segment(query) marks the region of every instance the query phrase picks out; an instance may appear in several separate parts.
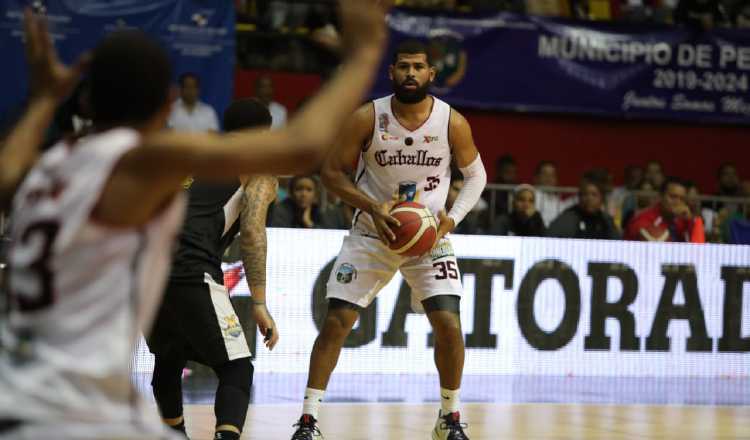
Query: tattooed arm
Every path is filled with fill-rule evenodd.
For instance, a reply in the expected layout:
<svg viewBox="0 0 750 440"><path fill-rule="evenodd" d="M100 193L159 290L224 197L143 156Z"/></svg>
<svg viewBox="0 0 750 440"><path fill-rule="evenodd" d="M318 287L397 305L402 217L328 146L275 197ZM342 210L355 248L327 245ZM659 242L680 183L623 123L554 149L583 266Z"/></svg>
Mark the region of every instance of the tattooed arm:
<svg viewBox="0 0 750 440"><path fill-rule="evenodd" d="M278 332L275 327L275 323L266 306L266 261L267 249L266 222L269 204L275 199L278 183L276 177L264 175L255 175L242 178L243 189L242 204L242 209L240 217L240 251L246 275L248 285L252 295L252 314L260 331L266 337L265 344L271 350L278 340ZM268 336L268 329L272 330Z"/></svg>

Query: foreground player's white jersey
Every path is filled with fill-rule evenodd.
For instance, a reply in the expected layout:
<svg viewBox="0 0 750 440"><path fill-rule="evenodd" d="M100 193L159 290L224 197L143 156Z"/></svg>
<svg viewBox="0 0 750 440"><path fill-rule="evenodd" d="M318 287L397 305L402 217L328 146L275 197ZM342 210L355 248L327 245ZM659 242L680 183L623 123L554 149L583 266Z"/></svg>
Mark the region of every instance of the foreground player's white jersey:
<svg viewBox="0 0 750 440"><path fill-rule="evenodd" d="M389 201L398 189L411 187L419 193L418 202L426 206L435 214L444 209L451 179L451 149L448 136L451 108L447 103L434 97L433 105L430 116L420 127L413 131L404 128L392 113L391 101L396 98L391 95L373 101L375 116L375 124L371 141L363 147L357 170L355 181L357 188L379 202ZM370 215L358 210L354 217L354 230L370 235L377 235Z"/></svg>
<svg viewBox="0 0 750 440"><path fill-rule="evenodd" d="M166 438L154 408L143 408L130 383L129 366L137 336L150 325L159 302L168 270L172 243L181 223L184 209L184 198L180 194L155 218L140 228L117 228L91 222L91 214L114 167L122 155L138 144L139 138L135 130L118 129L80 139L73 147L62 141L45 154L30 172L14 198L12 225L12 245L9 253L10 309L6 320L0 328L4 347L0 354L0 419L14 419L23 421L21 437L53 431L47 438Z"/></svg>

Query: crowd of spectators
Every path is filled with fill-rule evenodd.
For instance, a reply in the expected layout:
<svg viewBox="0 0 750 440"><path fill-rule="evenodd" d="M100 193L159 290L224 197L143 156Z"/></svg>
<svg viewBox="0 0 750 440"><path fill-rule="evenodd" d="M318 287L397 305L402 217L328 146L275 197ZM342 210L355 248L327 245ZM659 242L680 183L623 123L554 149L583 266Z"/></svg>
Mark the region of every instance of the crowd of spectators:
<svg viewBox="0 0 750 440"><path fill-rule="evenodd" d="M732 27L745 28L750 27L750 0L561 0L557 1L541 0L396 0L395 5L402 8L459 13L475 13L500 11L534 15L548 15L587 20L608 20L645 21L696 26L706 29L717 27ZM300 1L278 0L236 0L240 22L251 22L267 30L296 29L304 28L312 30L335 26L335 2L331 0L308 0Z"/></svg>
<svg viewBox="0 0 750 440"><path fill-rule="evenodd" d="M584 173L577 188L572 191L558 185L556 164L550 161L540 161L534 174L533 184L517 182L516 161L507 155L497 159L495 185L489 185L479 203L453 233L589 239L615 239L677 242L750 243L750 180L742 182L734 164L723 164L717 172L717 193L710 196L701 195L694 182L666 175L662 163L655 161L626 167L623 185L614 187L611 172L602 168L595 168ZM292 179L288 184L288 191L281 191L273 214L269 219L269 226L346 229L351 225L352 210L328 193L326 198L316 177L306 176ZM455 171L446 202L446 210L450 208L463 184L461 173Z"/></svg>

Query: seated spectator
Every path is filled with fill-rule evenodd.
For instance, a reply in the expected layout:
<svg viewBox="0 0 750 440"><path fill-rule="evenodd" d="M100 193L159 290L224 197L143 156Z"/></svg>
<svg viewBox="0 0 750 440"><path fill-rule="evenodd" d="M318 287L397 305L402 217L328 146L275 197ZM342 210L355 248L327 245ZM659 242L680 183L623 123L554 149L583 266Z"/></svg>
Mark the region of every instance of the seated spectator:
<svg viewBox="0 0 750 440"><path fill-rule="evenodd" d="M708 207L702 207L700 198L702 197L696 184L691 181L686 181L687 194L686 201L691 211L702 218L704 229L704 231L710 231L712 228L713 222L716 216L716 211Z"/></svg>
<svg viewBox="0 0 750 440"><path fill-rule="evenodd" d="M537 191L535 197L536 206L544 221L545 225L549 225L564 209L574 203L576 200L563 200L558 193L551 191L558 185L556 164L550 161L541 161L537 166L534 176L534 182L537 187Z"/></svg>
<svg viewBox="0 0 750 440"><path fill-rule="evenodd" d="M489 232L490 234L497 235L523 236L527 237L536 236L540 237L545 235L545 226L540 213L536 210L535 203L535 196L536 192L533 186L526 184L521 184L515 190L513 196L512 210L509 214L505 214L496 219Z"/></svg>
<svg viewBox="0 0 750 440"><path fill-rule="evenodd" d="M653 159L652 161L647 162L645 170L645 179L649 181L652 184L653 188L657 190L661 188L665 180L664 168L662 163Z"/></svg>
<svg viewBox="0 0 750 440"><path fill-rule="evenodd" d="M641 182L644 178L644 171L642 167L635 165L629 165L625 167L624 178L624 185L614 188L608 198L607 209L608 213L612 216L617 226L623 228L624 224L622 223L623 213L623 204L628 196L632 195L632 192L637 190Z"/></svg>
<svg viewBox="0 0 750 440"><path fill-rule="evenodd" d="M289 197L280 203L276 203L272 211L270 225L274 227L299 228L329 228L329 224L322 210L319 206L319 185L316 179L312 176L296 176L290 180L289 187Z"/></svg>
<svg viewBox="0 0 750 440"><path fill-rule="evenodd" d="M643 179L635 191L626 197L623 203L621 225L622 230L626 230L632 218L643 210L652 206L658 200L658 194L650 180Z"/></svg>
<svg viewBox="0 0 750 440"><path fill-rule="evenodd" d="M176 130L197 132L214 131L219 131L219 126L218 119L215 110L208 104L200 101L200 79L195 73L184 73L179 77L180 93L180 98L174 102L168 122L169 127Z"/></svg>
<svg viewBox="0 0 750 440"><path fill-rule="evenodd" d="M679 0L676 8L674 12L674 22L680 24L688 26L692 28L704 30L709 30L715 27L725 25L728 21L722 5L719 0Z"/></svg>
<svg viewBox="0 0 750 440"><path fill-rule="evenodd" d="M273 81L271 77L265 75L257 78L255 85L255 93L256 97L267 106L272 116L272 128L277 128L286 124L288 111L284 105L275 101L274 102L275 92Z"/></svg>
<svg viewBox="0 0 750 440"><path fill-rule="evenodd" d="M599 239L619 239L620 235L615 226L612 218L604 210L604 189L600 184L589 181L584 181L579 188L578 203L562 212L550 225L546 235L551 237L566 238Z"/></svg>
<svg viewBox="0 0 750 440"><path fill-rule="evenodd" d="M750 0L745 0L738 3L735 7L732 16L733 23L736 28L746 29L750 27Z"/></svg>
<svg viewBox="0 0 750 440"><path fill-rule="evenodd" d="M665 182L661 189L660 201L635 216L628 226L625 237L627 240L673 242L682 242L705 243L705 233L701 217L692 212L687 202L687 187L683 181L670 176Z"/></svg>
<svg viewBox="0 0 750 440"><path fill-rule="evenodd" d="M452 233L459 234L476 234L480 233L479 222L480 210L476 209L472 209L458 225ZM451 183L446 201L446 212L449 212L452 208L455 201L464 184L464 179L460 172L452 175Z"/></svg>
<svg viewBox="0 0 750 440"><path fill-rule="evenodd" d="M515 160L512 155L507 154L498 158L495 164L495 178L494 183L508 185L517 185L517 165ZM496 191L485 191L483 198L490 201L494 198L495 216L501 215L510 213L510 205L509 201L512 195L512 191L508 190L498 190Z"/></svg>

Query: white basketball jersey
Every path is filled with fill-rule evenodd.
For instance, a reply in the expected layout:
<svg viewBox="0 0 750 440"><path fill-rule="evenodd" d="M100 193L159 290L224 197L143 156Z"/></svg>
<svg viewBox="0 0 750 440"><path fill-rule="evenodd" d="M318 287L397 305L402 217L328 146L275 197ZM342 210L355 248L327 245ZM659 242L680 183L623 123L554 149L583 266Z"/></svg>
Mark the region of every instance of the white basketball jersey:
<svg viewBox="0 0 750 440"><path fill-rule="evenodd" d="M426 206L436 216L439 211L444 209L451 179L451 148L449 142L449 126L451 107L440 99L433 97L433 106L430 116L420 127L413 131L404 128L392 112L391 101L396 98L391 95L373 101L375 116L375 124L371 141L363 147L358 166L355 181L357 188L379 202L389 201L402 185L416 189L419 197L416 201ZM366 235L378 236L370 215L361 211L356 211L353 222L353 229Z"/></svg>
<svg viewBox="0 0 750 440"><path fill-rule="evenodd" d="M139 228L120 228L97 224L91 220L91 214L115 165L121 156L139 143L138 133L127 129L117 129L78 140L74 148L62 141L43 155L24 181L14 199L11 236L12 242L8 257L11 299L7 322L0 327L4 349L0 355L0 418L25 420L59 430L53 438L89 437L83 427L95 425L106 426L95 438L134 437L133 426L138 425L138 438L149 438L164 431L153 408L141 408L140 401L130 383L129 366L137 336L150 324L160 300L170 261L173 241L181 223L185 204L180 194L153 220Z"/></svg>

